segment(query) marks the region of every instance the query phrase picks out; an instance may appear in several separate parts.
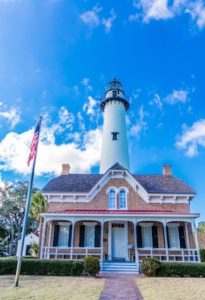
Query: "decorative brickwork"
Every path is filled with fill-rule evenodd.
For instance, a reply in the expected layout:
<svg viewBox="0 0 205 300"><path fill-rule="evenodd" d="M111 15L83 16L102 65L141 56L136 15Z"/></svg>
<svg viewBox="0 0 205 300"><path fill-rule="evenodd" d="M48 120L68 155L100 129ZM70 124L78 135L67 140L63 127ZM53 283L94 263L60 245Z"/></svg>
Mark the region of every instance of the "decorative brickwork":
<svg viewBox="0 0 205 300"><path fill-rule="evenodd" d="M140 197L138 193L134 191L132 187L126 181L122 179L111 179L100 191L93 200L88 203L49 203L48 208L48 212L59 212L67 210L85 209L89 209L93 210L94 209L103 210L108 209L108 199L106 191L111 185L118 188L124 186L129 190L128 197L128 210L151 210L170 211L178 213L189 213L189 206L186 204L169 204L161 203L151 204L147 203ZM117 204L119 208L119 200Z"/></svg>

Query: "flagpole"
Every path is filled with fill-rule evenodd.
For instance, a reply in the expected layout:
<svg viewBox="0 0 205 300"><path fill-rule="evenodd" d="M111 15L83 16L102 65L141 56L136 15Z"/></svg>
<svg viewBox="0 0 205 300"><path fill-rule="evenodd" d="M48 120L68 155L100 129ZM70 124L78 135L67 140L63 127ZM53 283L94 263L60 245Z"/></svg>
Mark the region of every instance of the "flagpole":
<svg viewBox="0 0 205 300"><path fill-rule="evenodd" d="M18 287L22 261L22 257L26 232L28 218L30 207L31 197L32 193L32 189L35 171L36 160L38 148L39 138L38 138L36 150L36 154L33 161L32 170L30 179L29 184L27 195L26 205L24 217L22 233L20 245L20 253L18 259L14 286L17 287ZM42 118L41 116L39 120L40 127L41 129L41 124ZM40 135L40 128L39 130L39 137Z"/></svg>

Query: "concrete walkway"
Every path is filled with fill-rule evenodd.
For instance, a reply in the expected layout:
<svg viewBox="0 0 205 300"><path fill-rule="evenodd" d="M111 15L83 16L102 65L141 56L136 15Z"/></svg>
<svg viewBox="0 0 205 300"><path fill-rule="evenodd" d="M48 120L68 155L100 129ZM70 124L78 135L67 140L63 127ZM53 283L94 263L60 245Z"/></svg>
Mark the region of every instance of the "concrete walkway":
<svg viewBox="0 0 205 300"><path fill-rule="evenodd" d="M135 280L136 276L132 275L124 274L113 274L103 273L102 272L101 277L106 279L103 291L102 292L100 298L100 300L113 300L117 299L124 300L122 299L131 300L143 300L143 298L135 282Z"/></svg>

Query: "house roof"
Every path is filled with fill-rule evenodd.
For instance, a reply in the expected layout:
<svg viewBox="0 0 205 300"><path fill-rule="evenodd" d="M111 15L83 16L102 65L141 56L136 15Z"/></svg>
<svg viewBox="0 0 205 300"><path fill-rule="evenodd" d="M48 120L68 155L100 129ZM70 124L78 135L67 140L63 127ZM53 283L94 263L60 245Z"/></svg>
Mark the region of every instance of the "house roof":
<svg viewBox="0 0 205 300"><path fill-rule="evenodd" d="M148 193L173 194L195 194L195 191L188 185L182 180L175 177L176 176L166 175L143 175L139 174L137 175L133 175L135 179L139 182Z"/></svg>
<svg viewBox="0 0 205 300"><path fill-rule="evenodd" d="M55 178L48 182L48 183L42 190L43 193L88 193L97 183L104 175L100 174L70 174L68 175L62 175ZM131 174L136 180L148 193L157 194L195 194L195 191L183 181L173 176L161 175L151 175ZM121 170L123 167L117 164L111 168L114 170Z"/></svg>

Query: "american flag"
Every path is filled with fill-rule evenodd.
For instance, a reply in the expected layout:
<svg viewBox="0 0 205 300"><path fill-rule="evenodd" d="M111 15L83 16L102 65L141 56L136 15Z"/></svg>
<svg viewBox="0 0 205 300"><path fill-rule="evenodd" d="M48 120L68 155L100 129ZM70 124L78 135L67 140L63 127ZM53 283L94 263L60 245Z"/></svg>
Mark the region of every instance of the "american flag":
<svg viewBox="0 0 205 300"><path fill-rule="evenodd" d="M31 145L30 146L30 151L27 163L28 167L29 166L31 161L36 157L37 151L38 142L39 138L41 123L41 117L39 121L37 124L35 129L34 134Z"/></svg>

